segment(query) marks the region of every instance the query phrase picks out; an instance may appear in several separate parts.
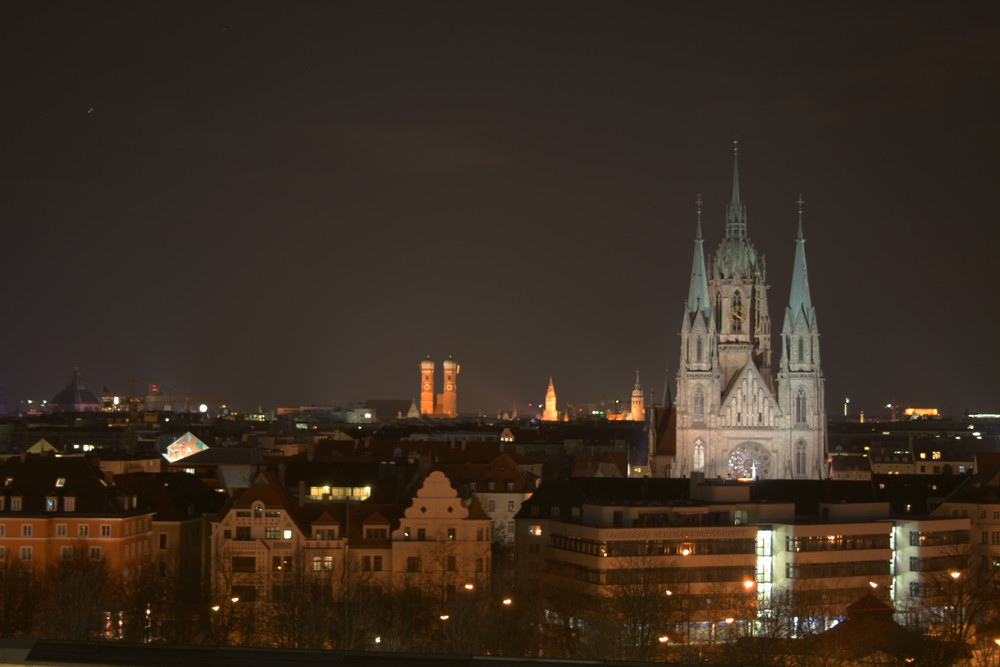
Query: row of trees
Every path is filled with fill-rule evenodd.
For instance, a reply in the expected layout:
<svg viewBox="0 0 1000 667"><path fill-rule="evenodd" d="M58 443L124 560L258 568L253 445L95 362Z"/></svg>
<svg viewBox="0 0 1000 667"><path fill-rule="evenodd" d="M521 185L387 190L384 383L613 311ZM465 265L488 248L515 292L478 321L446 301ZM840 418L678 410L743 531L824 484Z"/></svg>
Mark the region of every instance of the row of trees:
<svg viewBox="0 0 1000 667"><path fill-rule="evenodd" d="M755 593L737 596L730 623L716 620L693 636L699 598L680 586L666 590L661 577L644 576L641 569L628 581L603 587L603 596L589 595L586 588L569 582L542 584L536 578L518 582L495 574L492 584L429 586L413 578L391 587L378 582L353 558L331 571L314 571L304 554L293 554L279 571L221 582L214 597L195 573L184 571L170 558L131 569L127 579L81 547L69 559L38 568L9 556L0 563L0 636L75 640L112 639L159 642L229 644L234 645L605 659L664 660L695 654L705 661L794 667L848 661L849 650L809 620L827 613L808 608L802 599L776 590L766 608L759 606ZM961 555L961 568L939 572L932 587L908 609L896 609L904 627L899 633L885 630L878 651L864 664L974 665L996 660L1000 649L987 629L993 625L1000 639L1000 591L994 562L971 552Z"/></svg>

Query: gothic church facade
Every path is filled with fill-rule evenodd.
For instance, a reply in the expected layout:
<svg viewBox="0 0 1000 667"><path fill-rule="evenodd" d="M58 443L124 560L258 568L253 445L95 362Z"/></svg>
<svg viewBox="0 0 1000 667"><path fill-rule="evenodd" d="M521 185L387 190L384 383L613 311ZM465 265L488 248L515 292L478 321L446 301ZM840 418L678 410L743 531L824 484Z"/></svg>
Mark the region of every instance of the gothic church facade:
<svg viewBox="0 0 1000 667"><path fill-rule="evenodd" d="M772 368L772 343L765 261L748 237L746 209L740 198L738 153L735 149L732 198L727 208L725 234L713 258L706 262L702 240L700 196L690 284L680 334L680 360L676 377L675 450L672 462L652 451L653 474L680 477L702 472L707 478L742 479L821 479L829 476L826 455L826 421L816 313L811 301L802 231L802 202L799 198L799 222L790 292L780 332L777 369Z"/></svg>

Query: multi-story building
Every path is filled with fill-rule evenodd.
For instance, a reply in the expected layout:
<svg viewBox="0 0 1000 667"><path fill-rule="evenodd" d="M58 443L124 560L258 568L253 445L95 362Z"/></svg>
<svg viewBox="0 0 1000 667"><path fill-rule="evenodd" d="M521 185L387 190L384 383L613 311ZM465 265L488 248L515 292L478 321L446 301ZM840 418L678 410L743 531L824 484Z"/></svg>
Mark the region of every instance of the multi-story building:
<svg viewBox="0 0 1000 667"><path fill-rule="evenodd" d="M39 566L76 557L82 551L90 559L103 560L126 576L139 564L148 560L152 550L152 509L140 504L135 493L106 482L96 462L85 458L22 455L0 463L0 558L10 555Z"/></svg>
<svg viewBox="0 0 1000 667"><path fill-rule="evenodd" d="M553 595L556 606L575 594L582 623L601 606L591 601L618 595L623 584L641 582L660 588L683 613L675 621L689 642L712 641L719 623L750 622L785 611L814 630L834 626L849 605L870 593L904 611L924 602L943 571L958 571L965 566L955 556L968 542L969 518L892 514L889 501L877 498L868 484L828 482L820 488L807 482L781 481L755 485L721 481L707 482L696 475L691 481L664 479L624 480L569 480L543 483L516 518L518 567L521 577L534 581L542 591L564 591Z"/></svg>
<svg viewBox="0 0 1000 667"><path fill-rule="evenodd" d="M452 587L480 580L490 572L490 521L475 499L466 507L443 473L435 471L426 476L408 503L353 502L346 496L342 502L314 501L303 495L294 501L275 473L265 472L248 488L236 496L222 511L212 528L213 572L213 594L219 597L235 596L243 600L267 600L283 573L299 567L316 574L353 571L385 585L446 583Z"/></svg>

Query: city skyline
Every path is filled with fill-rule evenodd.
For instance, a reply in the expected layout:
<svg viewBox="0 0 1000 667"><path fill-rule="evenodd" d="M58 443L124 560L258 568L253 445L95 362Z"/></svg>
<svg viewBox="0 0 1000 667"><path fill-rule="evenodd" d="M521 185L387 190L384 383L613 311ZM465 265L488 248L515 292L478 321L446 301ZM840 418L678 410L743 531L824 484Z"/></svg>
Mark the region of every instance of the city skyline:
<svg viewBox="0 0 1000 667"><path fill-rule="evenodd" d="M23 3L7 5L3 32L11 66L0 196L6 204L5 304L0 377L12 406L19 398L49 399L63 388L77 365L88 388L125 394L130 377L176 391L225 395L238 409L419 397L419 362L426 356L459 361L458 410L488 413L542 400L551 375L561 403L629 397L637 368L644 388L661 398L665 374L673 384L699 192L706 252L711 253L723 235L731 178L731 138L740 136L740 177L749 235L768 261L772 321L787 300L800 194L813 300L819 320L828 412L837 415L845 397L868 414L892 400L951 413L1000 411L1000 358L987 345L998 324L987 273L1000 233L990 195L997 182L998 8L991 4L888 3L877 5L572 3L182 4Z"/></svg>

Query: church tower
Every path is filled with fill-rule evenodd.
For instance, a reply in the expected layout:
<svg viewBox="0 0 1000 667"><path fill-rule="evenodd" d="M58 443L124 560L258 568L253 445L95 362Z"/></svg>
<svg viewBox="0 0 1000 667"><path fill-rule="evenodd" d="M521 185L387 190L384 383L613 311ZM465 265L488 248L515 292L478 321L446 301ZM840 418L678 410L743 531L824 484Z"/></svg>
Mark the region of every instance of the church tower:
<svg viewBox="0 0 1000 667"><path fill-rule="evenodd" d="M639 379L639 372L637 369L635 384L631 396L631 402L628 420L640 422L645 420L645 413L644 398Z"/></svg>
<svg viewBox="0 0 1000 667"><path fill-rule="evenodd" d="M808 279L802 223L804 201L800 195L798 201L798 228L790 293L781 334L781 350L778 374L778 395L781 409L790 419L790 446L792 453L791 476L795 478L810 478L823 475L826 465L825 418L823 378L820 366L819 337L815 311L812 305Z"/></svg>
<svg viewBox="0 0 1000 667"><path fill-rule="evenodd" d="M460 365L450 357L443 362L443 376L444 381L443 392L439 397L439 401L436 412L448 417L453 418L458 417L457 402L457 376L460 371Z"/></svg>
<svg viewBox="0 0 1000 667"><path fill-rule="evenodd" d="M734 142L732 198L726 210L725 234L710 264L706 265L702 235L700 194L697 200L697 223L688 295L682 319L680 361L676 378L676 452L669 474L683 477L699 471L709 477L744 479L773 478L825 478L825 419L815 317L809 294L800 218L792 291L782 334L782 352L777 389L771 366L771 336L765 262L748 237L746 208L742 201L739 183L738 144Z"/></svg>
<svg viewBox="0 0 1000 667"><path fill-rule="evenodd" d="M545 408L542 417L542 421L558 421L559 417L558 412L556 395L552 378L550 376L550 381L547 390L545 400Z"/></svg>
<svg viewBox="0 0 1000 667"><path fill-rule="evenodd" d="M434 413L434 384L435 362L428 357L420 363L421 377L420 404L420 414L425 415L430 415Z"/></svg>

